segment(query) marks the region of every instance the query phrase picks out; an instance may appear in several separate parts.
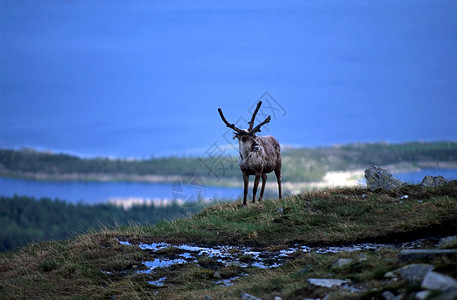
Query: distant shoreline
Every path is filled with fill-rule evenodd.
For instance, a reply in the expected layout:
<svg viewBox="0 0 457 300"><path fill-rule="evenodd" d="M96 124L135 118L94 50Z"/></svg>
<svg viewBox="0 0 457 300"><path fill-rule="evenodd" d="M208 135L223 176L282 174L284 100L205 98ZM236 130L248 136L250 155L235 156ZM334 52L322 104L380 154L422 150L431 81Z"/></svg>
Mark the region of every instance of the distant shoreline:
<svg viewBox="0 0 457 300"><path fill-rule="evenodd" d="M0 169L0 177L21 179L43 181L59 181L104 182L118 182L122 181L127 182L162 183L171 183L179 179L179 175L150 175L128 174L115 174L93 173L84 174L80 173L62 174L52 174L40 172L27 172L9 171L4 169ZM291 186L310 187L335 186L352 186L357 181L363 178L363 169L355 169L357 170L334 171L328 171L322 180L306 182L307 181L288 182ZM429 161L427 162L417 162L413 165L412 163L400 163L381 166L392 173L412 172L430 168L443 169L457 169L457 162L441 161ZM213 177L206 176L200 176L206 185L226 187L241 187L242 183L239 179L234 177L217 179Z"/></svg>
<svg viewBox="0 0 457 300"><path fill-rule="evenodd" d="M55 174L43 173L10 171L0 170L0 177L10 178L25 179L41 181L80 181L103 182L113 182L124 181L131 182L168 183L173 182L178 175L148 175L126 174L115 174L93 173L84 174L80 173Z"/></svg>

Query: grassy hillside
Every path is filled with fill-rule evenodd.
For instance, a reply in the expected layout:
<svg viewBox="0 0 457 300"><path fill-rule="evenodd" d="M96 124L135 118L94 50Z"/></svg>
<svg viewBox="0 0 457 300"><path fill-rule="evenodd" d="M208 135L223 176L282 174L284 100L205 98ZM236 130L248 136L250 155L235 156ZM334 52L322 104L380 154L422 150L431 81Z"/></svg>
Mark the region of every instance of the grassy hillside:
<svg viewBox="0 0 457 300"><path fill-rule="evenodd" d="M221 298L238 299L243 292L267 299L280 295L284 299L301 299L307 297L322 297L331 292L334 299L381 298L381 293L386 290L410 295L421 288L406 280L387 280L383 274L406 265L397 259L398 250L387 248L376 251L327 254L299 251L289 255L282 265L272 268L259 268L254 265L244 268L237 265L224 265L214 257L200 255L197 260L165 267L147 270L145 262L159 258L180 258L183 251L173 245L187 243L194 245L213 245L220 244L251 247L268 253L293 246L332 245L366 241L397 242L432 235L457 234L457 185L455 181L443 187L426 189L418 186L407 186L399 190L386 193L381 191L371 192L361 188L334 189L310 192L280 200L272 200L244 207L238 203L221 204L209 207L192 217L171 221L165 221L153 226L129 226L82 235L68 241L35 244L19 251L0 254L0 299L58 298L143 299L202 299L207 295L217 299ZM328 278L349 279L360 290L356 292L312 287L307 280L311 278ZM451 255L420 262L432 263L439 272L457 277L457 257ZM142 250L137 243L166 242L171 243L156 254L150 250ZM352 258L352 264L336 269L331 266L339 258ZM248 262L253 259L249 253L238 253L241 262ZM219 284L222 279L230 279L232 285ZM118 241L128 241L130 245ZM234 249L233 253L243 251Z"/></svg>
<svg viewBox="0 0 457 300"><path fill-rule="evenodd" d="M415 186L409 186L393 192L371 192L363 188L345 188L306 192L296 196L287 197L282 200L266 201L243 208L239 202L234 202L212 206L188 219L180 219L170 222L162 222L154 226L129 227L119 231L128 236L141 236L155 242L188 243L199 241L210 244L239 243L261 246L278 245L287 245L293 243L305 243L310 245L334 243L348 243L386 239L390 239L390 235L409 234L418 231L422 234L425 227L437 226L450 220L457 221L457 180L450 185L435 189L425 189ZM406 194L408 199L401 199Z"/></svg>
<svg viewBox="0 0 457 300"><path fill-rule="evenodd" d="M200 175L214 181L215 177L219 179L240 178L240 172L236 157L180 157L154 158L143 160L126 160L101 158L85 159L65 154L55 154L27 149L19 151L5 149L0 151L0 176L13 177L21 177L41 179L97 180L101 178L111 180L160 180L171 181L174 176L188 173ZM284 149L282 154L283 158L283 180L293 182L320 181L327 171L362 169L372 163L379 165L401 164L410 168L417 168L437 165L438 162L457 167L457 142L437 142L431 143L413 142L401 144L385 144L381 143L367 144L353 144L341 146L313 148Z"/></svg>

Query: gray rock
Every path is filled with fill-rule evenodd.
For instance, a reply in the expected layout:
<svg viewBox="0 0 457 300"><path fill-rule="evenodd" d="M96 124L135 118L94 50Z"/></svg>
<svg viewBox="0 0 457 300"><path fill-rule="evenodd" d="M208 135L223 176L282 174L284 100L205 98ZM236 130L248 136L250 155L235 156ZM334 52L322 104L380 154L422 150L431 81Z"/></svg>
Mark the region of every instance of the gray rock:
<svg viewBox="0 0 457 300"><path fill-rule="evenodd" d="M396 296L390 291L387 290L385 291L381 294L384 299L389 300L391 300Z"/></svg>
<svg viewBox="0 0 457 300"><path fill-rule="evenodd" d="M406 183L398 179L393 177L391 173L386 170L379 167L375 165L370 165L364 172L368 189L372 191L377 189L388 190L392 190L396 189L405 185Z"/></svg>
<svg viewBox="0 0 457 300"><path fill-rule="evenodd" d="M400 294L396 296L391 300L403 300L405 296L405 294Z"/></svg>
<svg viewBox="0 0 457 300"><path fill-rule="evenodd" d="M246 293L243 293L241 296L241 300L262 300L262 299L251 295Z"/></svg>
<svg viewBox="0 0 457 300"><path fill-rule="evenodd" d="M397 275L394 272L390 271L384 274L385 279L386 278L395 280L397 279Z"/></svg>
<svg viewBox="0 0 457 300"><path fill-rule="evenodd" d="M421 300L426 299L431 293L431 291L427 290L423 290L425 291L421 291L417 293L416 293L415 297L416 299Z"/></svg>
<svg viewBox="0 0 457 300"><path fill-rule="evenodd" d="M416 281L422 281L427 273L435 268L433 265L427 264L411 264L403 267L394 271L394 273L398 274L400 278L405 279L411 281L415 280Z"/></svg>
<svg viewBox="0 0 457 300"><path fill-rule="evenodd" d="M308 283L315 286L331 288L334 287L341 286L342 284L349 283L352 281L350 280L330 279L310 278L306 280L308 281Z"/></svg>
<svg viewBox="0 0 457 300"><path fill-rule="evenodd" d="M428 175L424 177L420 185L424 187L436 187L445 185L449 183L450 182L441 176L432 176Z"/></svg>
<svg viewBox="0 0 457 300"><path fill-rule="evenodd" d="M368 258L366 254L362 253L358 256L358 262L360 262L368 260Z"/></svg>
<svg viewBox="0 0 457 300"><path fill-rule="evenodd" d="M338 268L352 263L353 259L349 258L339 258L332 264L331 268Z"/></svg>
<svg viewBox="0 0 457 300"><path fill-rule="evenodd" d="M421 287L425 289L442 291L457 290L457 280L449 276L438 273L433 271L429 271L425 276L421 284Z"/></svg>
<svg viewBox="0 0 457 300"><path fill-rule="evenodd" d="M457 249L412 249L410 250L401 250L399 254L399 260L402 262L406 262L419 259L432 257L435 256L445 255L455 253L457 253Z"/></svg>
<svg viewBox="0 0 457 300"><path fill-rule="evenodd" d="M448 248L457 248L457 236L449 236L451 237L441 238L437 246L439 248L443 248L441 249Z"/></svg>

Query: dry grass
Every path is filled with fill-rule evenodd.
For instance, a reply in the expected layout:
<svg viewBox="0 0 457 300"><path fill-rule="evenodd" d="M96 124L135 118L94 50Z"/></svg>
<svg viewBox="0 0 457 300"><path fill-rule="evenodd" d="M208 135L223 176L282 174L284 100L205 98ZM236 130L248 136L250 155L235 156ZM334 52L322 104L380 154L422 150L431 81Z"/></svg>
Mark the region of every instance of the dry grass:
<svg viewBox="0 0 457 300"><path fill-rule="evenodd" d="M39 298L73 298L77 295L81 297L103 297L110 293L110 290L116 290L116 294L119 293L119 285L127 287L131 282L130 275L118 273L130 269L135 269L139 261L145 258L145 253L139 250L133 251L125 251L126 246L120 245L114 235L109 232L82 235L72 240L64 242L47 242L35 244L16 252L3 253L0 257L0 299L34 299L40 294ZM119 274L118 278L108 276L101 271Z"/></svg>

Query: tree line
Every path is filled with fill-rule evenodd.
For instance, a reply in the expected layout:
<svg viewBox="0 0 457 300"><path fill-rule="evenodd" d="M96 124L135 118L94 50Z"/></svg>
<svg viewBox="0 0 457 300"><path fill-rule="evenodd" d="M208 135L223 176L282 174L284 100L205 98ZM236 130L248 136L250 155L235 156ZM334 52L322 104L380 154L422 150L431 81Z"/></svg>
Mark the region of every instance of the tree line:
<svg viewBox="0 0 457 300"><path fill-rule="evenodd" d="M211 177L217 176L223 178L239 178L240 174L236 156L228 157L171 157L134 160L99 158L85 159L62 153L55 153L41 152L28 149L20 150L0 149L0 176L20 176L25 173L43 173L52 175L67 174L106 174L115 175L119 174L132 175L180 175L188 173ZM372 163L380 165L393 164L403 162L414 164L428 161L457 162L457 142L434 142L430 143L418 142L397 144L375 143L309 148L284 149L282 153L283 161L283 181L316 181L321 179L327 171L362 169Z"/></svg>
<svg viewBox="0 0 457 300"><path fill-rule="evenodd" d="M110 228L136 223L144 225L177 218L201 211L202 205L195 205L187 207L176 204L165 207L157 207L144 205L134 206L128 210L113 205L105 204L90 205L82 204L72 204L59 200L46 198L36 199L32 197L20 196L16 195L12 197L0 197L0 251L13 249L24 246L30 243L47 240L55 240L66 239L93 229Z"/></svg>

